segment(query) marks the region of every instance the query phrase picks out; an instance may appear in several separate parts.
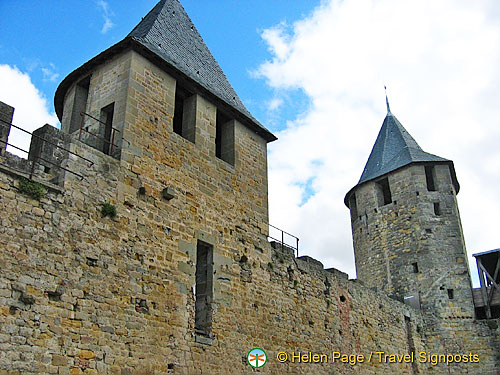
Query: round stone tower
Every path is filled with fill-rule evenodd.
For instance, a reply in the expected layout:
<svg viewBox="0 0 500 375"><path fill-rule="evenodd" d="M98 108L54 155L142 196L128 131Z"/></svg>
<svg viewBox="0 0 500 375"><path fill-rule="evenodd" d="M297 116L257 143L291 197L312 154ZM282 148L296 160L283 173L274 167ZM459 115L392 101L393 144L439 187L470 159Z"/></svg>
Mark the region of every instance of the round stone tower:
<svg viewBox="0 0 500 375"><path fill-rule="evenodd" d="M387 103L388 112L358 184L347 193L344 203L350 208L357 275L358 279L368 286L385 292L389 295L424 311L433 312L443 317L474 317L470 276L456 196L459 186L452 161L424 152L391 112Z"/></svg>

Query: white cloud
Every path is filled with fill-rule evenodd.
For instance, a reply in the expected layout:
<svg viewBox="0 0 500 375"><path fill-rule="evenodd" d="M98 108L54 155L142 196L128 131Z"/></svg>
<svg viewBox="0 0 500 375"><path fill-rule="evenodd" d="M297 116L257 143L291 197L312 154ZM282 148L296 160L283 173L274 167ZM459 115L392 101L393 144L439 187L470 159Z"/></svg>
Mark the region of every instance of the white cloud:
<svg viewBox="0 0 500 375"><path fill-rule="evenodd" d="M50 62L49 67L45 67L41 68L43 75L43 80L45 81L56 82L60 74L55 72L56 68L54 64Z"/></svg>
<svg viewBox="0 0 500 375"><path fill-rule="evenodd" d="M104 34L110 29L114 26L114 25L110 19L106 17L105 18L105 24L104 22L103 26L101 30L101 33Z"/></svg>
<svg viewBox="0 0 500 375"><path fill-rule="evenodd" d="M278 109L282 106L283 102L283 99L278 97L272 99L267 103L267 107L269 111L274 111Z"/></svg>
<svg viewBox="0 0 500 375"><path fill-rule="evenodd" d="M26 73L22 73L16 66L0 65L0 97L0 101L15 108L13 122L13 124L31 132L47 123L54 126L58 125L58 120L55 113L49 111L47 100L37 89L31 81L30 76ZM30 143L30 136L17 129L12 128L8 140L8 142L27 151ZM8 148L9 151L22 157L26 158L27 154L12 148Z"/></svg>
<svg viewBox="0 0 500 375"><path fill-rule="evenodd" d="M290 51L289 46L288 36L285 32L287 26L286 23L282 23L272 28L266 29L262 32L262 38L267 42L270 52L275 55L275 60L281 61L285 59Z"/></svg>
<svg viewBox="0 0 500 375"><path fill-rule="evenodd" d="M111 21L111 17L115 14L110 10L109 5L106 1L101 0L97 0L97 5L101 8L102 14L104 21L104 23L102 27L101 32L103 34L107 33L114 25L115 24Z"/></svg>
<svg viewBox="0 0 500 375"><path fill-rule="evenodd" d="M324 2L305 18L290 26L282 24L264 31L261 36L268 43L272 58L259 67L258 72L276 92L301 88L310 99L311 105L301 117L289 122L284 130L277 134L279 140L269 146L270 222L300 236L303 252L320 260L328 267L334 266L355 276L349 213L343 202L344 195L359 179L385 115L384 83L388 88L391 109L424 150L454 160L461 189L458 199L469 254L500 247L497 214L500 210L500 198L497 192L500 185L500 106L500 58L498 46L500 41L500 13L491 11L495 6L493 1L468 2L451 0L410 2L393 0L334 0ZM308 182L313 193L304 204L305 188Z"/></svg>

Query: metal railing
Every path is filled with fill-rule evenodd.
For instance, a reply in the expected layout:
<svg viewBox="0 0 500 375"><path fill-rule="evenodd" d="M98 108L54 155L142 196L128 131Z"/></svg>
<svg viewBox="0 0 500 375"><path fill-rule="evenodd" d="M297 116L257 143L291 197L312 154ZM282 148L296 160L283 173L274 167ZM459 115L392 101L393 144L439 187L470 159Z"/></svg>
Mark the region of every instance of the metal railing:
<svg viewBox="0 0 500 375"><path fill-rule="evenodd" d="M273 237L270 232L267 238L278 242L281 246L283 250L283 247L287 247L293 249L296 253L297 258L299 255L299 238L277 227L270 224L269 225L268 223L269 227L273 228L279 232L279 238ZM294 239L295 245L289 243L284 240L289 238L286 237L290 237Z"/></svg>
<svg viewBox="0 0 500 375"><path fill-rule="evenodd" d="M108 126L109 124L102 121L85 112L81 112L80 114L82 117L79 134L79 141L81 141L82 133L83 131L95 137L96 138L101 140L107 144L109 149L107 153L106 150L102 150L104 153L113 156L113 146L117 148L119 146L114 144L115 132L121 133L119 132L121 131L113 127L111 127L110 139L101 136L93 133L88 130L88 125L86 128L84 125L85 116L86 116L94 120L103 125Z"/></svg>
<svg viewBox="0 0 500 375"><path fill-rule="evenodd" d="M0 122L2 122L29 135L35 139L34 144L33 143L35 149L38 149L38 152L32 154L34 159L31 159L31 166L30 170L29 179L32 179L34 172L36 163L37 164L43 165L39 162L42 161L75 175L81 179L85 178L83 176L75 172L61 166L51 161L41 157L40 155L43 143L44 142L64 151L76 156L90 163L91 167L94 163L90 160L81 156L42 137L13 124L4 120L0 119ZM29 155L29 151L23 149L6 141L0 140L0 142L15 149L25 153Z"/></svg>

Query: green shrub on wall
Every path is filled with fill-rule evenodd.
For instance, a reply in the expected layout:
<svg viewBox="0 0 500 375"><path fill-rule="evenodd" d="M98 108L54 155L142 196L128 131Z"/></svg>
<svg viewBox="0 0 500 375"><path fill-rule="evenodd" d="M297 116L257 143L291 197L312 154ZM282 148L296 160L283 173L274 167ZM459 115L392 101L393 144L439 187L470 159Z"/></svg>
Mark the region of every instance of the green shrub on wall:
<svg viewBox="0 0 500 375"><path fill-rule="evenodd" d="M116 215L116 207L110 203L108 202L104 202L106 203L101 203L101 213L103 217L110 216L108 217L114 218Z"/></svg>
<svg viewBox="0 0 500 375"><path fill-rule="evenodd" d="M39 200L46 194L46 190L43 185L37 182L25 178L21 178L23 179L19 180L18 190L34 199Z"/></svg>

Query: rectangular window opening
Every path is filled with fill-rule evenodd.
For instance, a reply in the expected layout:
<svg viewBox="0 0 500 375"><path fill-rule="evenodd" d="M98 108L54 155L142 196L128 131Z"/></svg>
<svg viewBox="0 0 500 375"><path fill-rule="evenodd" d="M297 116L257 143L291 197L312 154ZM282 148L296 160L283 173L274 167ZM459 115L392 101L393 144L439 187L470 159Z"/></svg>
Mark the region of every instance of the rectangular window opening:
<svg viewBox="0 0 500 375"><path fill-rule="evenodd" d="M349 199L349 207L351 211L351 216L354 220L358 215L357 206L356 196L354 192Z"/></svg>
<svg viewBox="0 0 500 375"><path fill-rule="evenodd" d="M90 83L90 75L76 84L75 91L74 100L70 123L69 133L72 133L80 128L82 121L83 117L82 112L86 112Z"/></svg>
<svg viewBox="0 0 500 375"><path fill-rule="evenodd" d="M405 328L407 339L408 354L413 357L414 357L416 351L414 338L413 338L411 321L409 317L405 316L404 318L405 322ZM415 374L418 372L418 368L415 362L414 363L413 361L411 365L412 369L410 373Z"/></svg>
<svg viewBox="0 0 500 375"><path fill-rule="evenodd" d="M386 205L392 203L392 195L390 189L388 178L384 178L376 182L377 189L378 193L378 200L379 206L381 206Z"/></svg>
<svg viewBox="0 0 500 375"><path fill-rule="evenodd" d="M412 263L413 273L419 273L418 263L417 262L413 262L415 263Z"/></svg>
<svg viewBox="0 0 500 375"><path fill-rule="evenodd" d="M447 289L448 298L450 299L454 299L454 290L452 289Z"/></svg>
<svg viewBox="0 0 500 375"><path fill-rule="evenodd" d="M101 117L100 119L102 123L100 124L104 126L104 132L103 136L104 138L103 143L102 152L108 155L110 154L111 146L111 138L113 125L114 107L114 103L112 103L107 106L101 109Z"/></svg>
<svg viewBox="0 0 500 375"><path fill-rule="evenodd" d="M425 173L427 188L428 191L436 191L435 176L435 170L434 166L425 166Z"/></svg>
<svg viewBox="0 0 500 375"><path fill-rule="evenodd" d="M189 103L188 98L192 98L193 94L181 86L177 82L175 94L173 126L173 132L194 143L195 141L195 125L196 107L191 104L195 103Z"/></svg>
<svg viewBox="0 0 500 375"><path fill-rule="evenodd" d="M441 212L440 203L436 202L433 204L434 208L434 212L436 216L441 216Z"/></svg>
<svg viewBox="0 0 500 375"><path fill-rule="evenodd" d="M216 136L215 140L216 150L216 157L225 161L230 164L234 166L235 159L234 140L234 121L227 115L217 108L216 123Z"/></svg>
<svg viewBox="0 0 500 375"><path fill-rule="evenodd" d="M199 335L210 337L212 328L212 311L213 289L213 246L202 241L198 241L197 246L196 272L195 277L196 281L195 294L195 333Z"/></svg>

